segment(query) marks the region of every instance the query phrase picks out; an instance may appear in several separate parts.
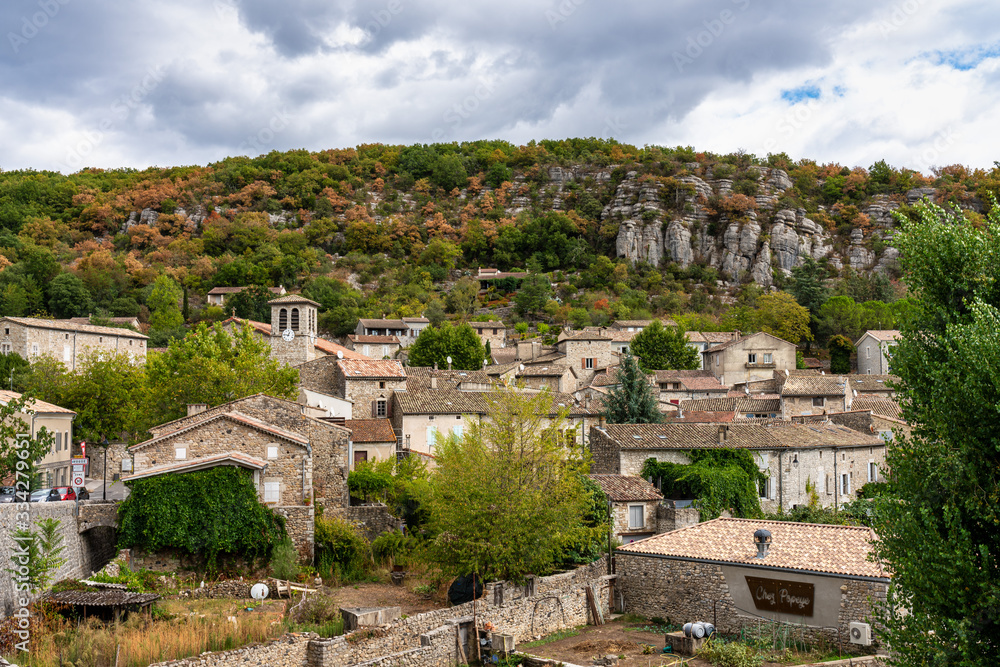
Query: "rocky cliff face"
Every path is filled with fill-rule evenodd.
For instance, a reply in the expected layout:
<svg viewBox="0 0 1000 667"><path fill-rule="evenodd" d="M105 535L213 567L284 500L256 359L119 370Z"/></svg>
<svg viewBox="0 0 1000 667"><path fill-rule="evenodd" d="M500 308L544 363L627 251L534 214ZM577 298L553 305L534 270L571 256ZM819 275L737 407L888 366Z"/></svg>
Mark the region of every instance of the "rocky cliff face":
<svg viewBox="0 0 1000 667"><path fill-rule="evenodd" d="M873 222L868 236L860 229L853 229L848 238L837 238L819 224L808 218L804 209L783 208L780 203L781 194L793 186L788 175L780 169L754 167L749 171L757 176L757 209L736 220L729 220L724 215L711 221L704 202L714 195L730 196L734 181L724 178L686 176L678 179L689 191L682 193L683 201L677 201L677 192L662 192L662 185L654 180L639 181L636 172L630 172L617 188L614 199L603 209L602 220L620 220L616 245L617 255L635 261L645 261L655 265L664 260L686 267L694 262L716 267L727 281L737 282L750 278L764 286L770 286L777 271L786 274L809 258L817 260L825 258L838 269L848 266L857 271L886 271L895 264L899 252L891 246L894 223L891 213L899 205L885 197L875 197L863 210ZM924 194L914 191L915 200ZM881 240L873 244L873 236Z"/></svg>

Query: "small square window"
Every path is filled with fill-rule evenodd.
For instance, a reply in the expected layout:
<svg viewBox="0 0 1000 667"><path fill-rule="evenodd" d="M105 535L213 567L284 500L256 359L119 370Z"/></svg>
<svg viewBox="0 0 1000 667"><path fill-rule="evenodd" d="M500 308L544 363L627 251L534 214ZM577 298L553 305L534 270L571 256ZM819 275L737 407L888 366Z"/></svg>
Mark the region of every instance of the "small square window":
<svg viewBox="0 0 1000 667"><path fill-rule="evenodd" d="M753 364L757 362L756 359L756 354L754 353L749 353L748 356L748 363Z"/></svg>
<svg viewBox="0 0 1000 667"><path fill-rule="evenodd" d="M11 328L7 327L5 329L5 335L10 335L10 329Z"/></svg>
<svg viewBox="0 0 1000 667"><path fill-rule="evenodd" d="M175 459L181 460L186 458L186 448L175 448Z"/></svg>
<svg viewBox="0 0 1000 667"><path fill-rule="evenodd" d="M814 397L812 400L813 407L825 407L825 397Z"/></svg>
<svg viewBox="0 0 1000 667"><path fill-rule="evenodd" d="M278 452L279 450L278 446L267 446L267 459L274 459L278 458Z"/></svg>
<svg viewBox="0 0 1000 667"><path fill-rule="evenodd" d="M593 369L594 367L594 358L587 358L583 361L585 361L585 368L588 369Z"/></svg>
<svg viewBox="0 0 1000 667"><path fill-rule="evenodd" d="M380 381L379 383L379 387L380 389L384 389L386 385L385 381Z"/></svg>

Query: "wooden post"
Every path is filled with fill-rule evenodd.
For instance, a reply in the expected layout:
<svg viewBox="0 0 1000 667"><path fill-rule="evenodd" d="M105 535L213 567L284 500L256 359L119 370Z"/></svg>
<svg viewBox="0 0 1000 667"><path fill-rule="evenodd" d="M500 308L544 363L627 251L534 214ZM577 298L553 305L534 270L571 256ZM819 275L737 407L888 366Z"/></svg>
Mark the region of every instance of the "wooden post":
<svg viewBox="0 0 1000 667"><path fill-rule="evenodd" d="M480 643L478 633L477 608L476 583L476 574L474 571L473 576L473 625L475 644L477 659L481 664L482 661Z"/></svg>

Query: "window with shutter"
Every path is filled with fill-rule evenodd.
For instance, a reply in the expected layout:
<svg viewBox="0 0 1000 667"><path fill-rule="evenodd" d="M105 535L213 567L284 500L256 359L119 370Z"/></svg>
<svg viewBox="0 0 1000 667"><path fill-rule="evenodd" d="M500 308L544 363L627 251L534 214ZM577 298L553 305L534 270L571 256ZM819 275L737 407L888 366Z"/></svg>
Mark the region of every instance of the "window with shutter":
<svg viewBox="0 0 1000 667"><path fill-rule="evenodd" d="M375 405L375 416L378 418L385 418L387 415L387 400L381 398L376 400Z"/></svg>
<svg viewBox="0 0 1000 667"><path fill-rule="evenodd" d="M644 527L644 506L640 505L629 505L629 529L640 529Z"/></svg>
<svg viewBox="0 0 1000 667"><path fill-rule="evenodd" d="M284 307L279 310L279 334L284 331L287 327L287 311Z"/></svg>
<svg viewBox="0 0 1000 667"><path fill-rule="evenodd" d="M437 429L435 425L428 425L426 428L426 438L428 450L431 453L433 453L436 442L437 433Z"/></svg>
<svg viewBox="0 0 1000 667"><path fill-rule="evenodd" d="M296 332L299 331L299 308L291 308L291 329Z"/></svg>
<svg viewBox="0 0 1000 667"><path fill-rule="evenodd" d="M278 503L280 498L280 482L264 482L264 503Z"/></svg>

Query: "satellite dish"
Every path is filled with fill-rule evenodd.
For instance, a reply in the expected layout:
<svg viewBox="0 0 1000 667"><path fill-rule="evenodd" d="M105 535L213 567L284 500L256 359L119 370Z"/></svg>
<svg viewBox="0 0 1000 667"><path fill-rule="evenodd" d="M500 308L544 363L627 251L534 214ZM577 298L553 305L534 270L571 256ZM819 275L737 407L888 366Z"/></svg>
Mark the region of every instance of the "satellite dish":
<svg viewBox="0 0 1000 667"><path fill-rule="evenodd" d="M285 329L282 334L282 338L287 342L291 342L294 338L295 334L292 329Z"/></svg>
<svg viewBox="0 0 1000 667"><path fill-rule="evenodd" d="M446 360L448 364L451 364L452 362L453 361L451 355L447 356Z"/></svg>
<svg viewBox="0 0 1000 667"><path fill-rule="evenodd" d="M339 350L338 350L336 354L337 358L339 359L343 359L343 352Z"/></svg>
<svg viewBox="0 0 1000 667"><path fill-rule="evenodd" d="M520 364L519 367L519 369L522 373L525 369L525 368L524 364Z"/></svg>
<svg viewBox="0 0 1000 667"><path fill-rule="evenodd" d="M266 599L269 594L269 589L267 585L262 583L258 583L251 587L250 595L253 599L259 601Z"/></svg>

